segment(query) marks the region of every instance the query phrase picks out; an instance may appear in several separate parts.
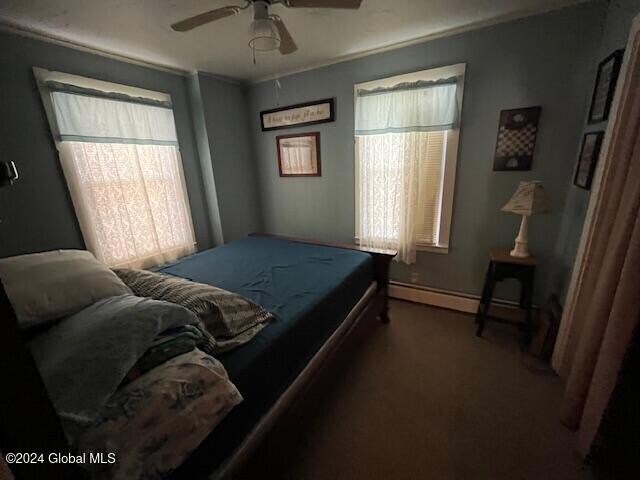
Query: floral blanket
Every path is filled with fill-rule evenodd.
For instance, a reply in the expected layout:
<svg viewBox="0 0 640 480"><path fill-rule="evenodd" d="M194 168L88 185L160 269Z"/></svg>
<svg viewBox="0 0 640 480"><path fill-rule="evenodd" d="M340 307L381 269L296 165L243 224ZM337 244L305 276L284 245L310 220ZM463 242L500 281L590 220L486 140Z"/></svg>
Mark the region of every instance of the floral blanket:
<svg viewBox="0 0 640 480"><path fill-rule="evenodd" d="M89 430L78 439L78 449L88 452L115 453L115 464L86 465L92 469L92 477L100 479L154 479L164 477L182 463L233 407L242 401L242 397L234 385L229 381L224 367L216 359L196 349L172 359L162 365L151 370L133 382L122 388L108 401L105 411L105 420L99 425Z"/></svg>

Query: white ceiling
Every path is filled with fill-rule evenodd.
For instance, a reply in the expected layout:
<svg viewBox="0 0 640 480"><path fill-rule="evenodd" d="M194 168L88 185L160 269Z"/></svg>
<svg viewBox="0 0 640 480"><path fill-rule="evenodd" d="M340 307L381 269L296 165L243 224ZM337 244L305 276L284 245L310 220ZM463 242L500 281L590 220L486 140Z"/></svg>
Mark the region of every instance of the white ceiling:
<svg viewBox="0 0 640 480"><path fill-rule="evenodd" d="M576 0L363 0L360 10L288 9L278 4L271 7L271 13L276 13L284 19L299 48L297 52L287 56L272 54L260 57L254 66L247 43L249 26L252 19L251 10L246 10L240 15L225 18L186 33L178 33L170 29L170 24L189 16L230 4L242 4L244 0L0 0L0 21L20 28L102 51L158 65L189 71L198 70L244 80L254 80L334 62L340 59L449 31L486 23L538 13L576 2Z"/></svg>

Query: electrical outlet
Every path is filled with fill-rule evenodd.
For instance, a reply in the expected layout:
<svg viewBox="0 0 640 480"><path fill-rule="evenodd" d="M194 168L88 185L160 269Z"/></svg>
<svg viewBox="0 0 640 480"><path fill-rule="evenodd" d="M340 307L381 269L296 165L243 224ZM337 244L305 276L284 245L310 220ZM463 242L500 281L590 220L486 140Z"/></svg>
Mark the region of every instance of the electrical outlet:
<svg viewBox="0 0 640 480"><path fill-rule="evenodd" d="M413 271L410 275L410 279L411 283L418 283L419 281L419 272Z"/></svg>

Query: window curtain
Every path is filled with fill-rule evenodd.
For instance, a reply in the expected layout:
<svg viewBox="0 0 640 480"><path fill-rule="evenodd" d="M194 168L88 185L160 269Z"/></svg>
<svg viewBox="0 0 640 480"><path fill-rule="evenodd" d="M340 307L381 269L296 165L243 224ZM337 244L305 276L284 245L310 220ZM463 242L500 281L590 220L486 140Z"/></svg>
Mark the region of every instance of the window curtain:
<svg viewBox="0 0 640 480"><path fill-rule="evenodd" d="M567 426L577 430L579 451L585 457L596 452L603 426L607 421L614 393L621 385L624 364L640 328L640 207L640 98L640 36L636 27L629 44L625 75L618 82L619 100L614 101L610 129L601 161L604 168L589 236L583 260L583 274L577 289L574 311L569 319L568 350L572 358L563 407L562 420Z"/></svg>
<svg viewBox="0 0 640 480"><path fill-rule="evenodd" d="M81 88L49 81L48 86L53 115L53 127L64 173L87 248L100 260L111 266L149 267L171 261L195 251L195 240L178 146L173 114L170 103Z"/></svg>
<svg viewBox="0 0 640 480"><path fill-rule="evenodd" d="M424 179L432 175L440 186L442 175L441 166L433 171L425 171L429 164L426 160L432 143L439 137L429 137L428 132L445 131L456 127L458 120L458 107L456 97L457 77L434 81L422 81L398 84L392 87L357 91L355 129L359 170L359 239L362 246L377 248L389 248L399 250L396 260L408 263L415 263L419 228L424 222L425 214L423 198L430 193L423 191Z"/></svg>

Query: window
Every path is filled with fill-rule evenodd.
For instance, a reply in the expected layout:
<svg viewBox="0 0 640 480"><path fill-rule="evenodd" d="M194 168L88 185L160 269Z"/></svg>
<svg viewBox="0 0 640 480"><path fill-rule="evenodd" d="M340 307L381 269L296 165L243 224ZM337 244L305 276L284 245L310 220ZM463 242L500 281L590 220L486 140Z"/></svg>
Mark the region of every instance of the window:
<svg viewBox="0 0 640 480"><path fill-rule="evenodd" d="M459 132L459 122L462 100L465 66L460 64L355 85L356 235L361 245L373 247L397 249L399 253L396 259L408 263L415 262L416 249L426 249L446 253L448 249Z"/></svg>
<svg viewBox="0 0 640 480"><path fill-rule="evenodd" d="M195 242L171 105L170 96L69 75L36 69L36 75L76 213L87 247L100 260L111 266L126 266L147 267L168 262L195 251Z"/></svg>

